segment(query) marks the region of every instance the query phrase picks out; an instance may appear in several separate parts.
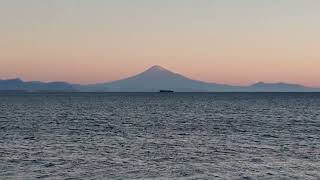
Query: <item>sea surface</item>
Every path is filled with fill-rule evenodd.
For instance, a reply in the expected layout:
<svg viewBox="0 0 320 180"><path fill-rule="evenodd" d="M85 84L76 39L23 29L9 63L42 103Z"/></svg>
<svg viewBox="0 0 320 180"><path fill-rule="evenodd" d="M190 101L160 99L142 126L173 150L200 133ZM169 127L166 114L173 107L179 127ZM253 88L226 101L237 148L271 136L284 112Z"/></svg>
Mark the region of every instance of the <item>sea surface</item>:
<svg viewBox="0 0 320 180"><path fill-rule="evenodd" d="M0 94L0 179L188 179L291 179L320 179L320 93L314 93L38 93L12 94Z"/></svg>

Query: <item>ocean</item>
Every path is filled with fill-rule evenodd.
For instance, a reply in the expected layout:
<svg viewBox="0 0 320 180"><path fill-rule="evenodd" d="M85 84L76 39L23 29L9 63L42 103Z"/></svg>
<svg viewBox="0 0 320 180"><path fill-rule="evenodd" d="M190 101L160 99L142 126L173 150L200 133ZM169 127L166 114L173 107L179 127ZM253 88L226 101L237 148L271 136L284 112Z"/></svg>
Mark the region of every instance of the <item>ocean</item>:
<svg viewBox="0 0 320 180"><path fill-rule="evenodd" d="M1 93L0 98L0 179L187 179L320 179L320 93Z"/></svg>

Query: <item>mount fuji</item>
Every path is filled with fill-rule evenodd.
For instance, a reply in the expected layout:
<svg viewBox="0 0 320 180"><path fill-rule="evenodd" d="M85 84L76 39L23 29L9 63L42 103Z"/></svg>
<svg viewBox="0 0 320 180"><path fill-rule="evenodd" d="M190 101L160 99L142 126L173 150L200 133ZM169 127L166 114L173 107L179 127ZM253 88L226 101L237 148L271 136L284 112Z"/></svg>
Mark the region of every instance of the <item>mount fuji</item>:
<svg viewBox="0 0 320 180"><path fill-rule="evenodd" d="M105 90L115 92L156 92L162 89L169 89L174 91L187 92L200 92L214 90L221 90L221 91L235 88L233 86L211 83L204 82L190 79L184 76L177 73L172 72L160 66L157 65L152 67L141 73L131 77L116 81L101 84L91 85L91 88L96 89Z"/></svg>

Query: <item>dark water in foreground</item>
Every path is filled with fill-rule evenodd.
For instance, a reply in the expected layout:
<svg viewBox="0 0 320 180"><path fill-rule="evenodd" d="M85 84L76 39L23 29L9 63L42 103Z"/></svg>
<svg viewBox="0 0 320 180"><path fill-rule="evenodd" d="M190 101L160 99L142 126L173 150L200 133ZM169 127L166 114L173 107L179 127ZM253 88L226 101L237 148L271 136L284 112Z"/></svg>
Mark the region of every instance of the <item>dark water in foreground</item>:
<svg viewBox="0 0 320 180"><path fill-rule="evenodd" d="M10 95L0 94L0 179L73 179L154 179L159 178L188 179L320 179L320 94L313 93L207 93L176 93L172 94L150 93L89 94L73 93L71 94L30 94Z"/></svg>

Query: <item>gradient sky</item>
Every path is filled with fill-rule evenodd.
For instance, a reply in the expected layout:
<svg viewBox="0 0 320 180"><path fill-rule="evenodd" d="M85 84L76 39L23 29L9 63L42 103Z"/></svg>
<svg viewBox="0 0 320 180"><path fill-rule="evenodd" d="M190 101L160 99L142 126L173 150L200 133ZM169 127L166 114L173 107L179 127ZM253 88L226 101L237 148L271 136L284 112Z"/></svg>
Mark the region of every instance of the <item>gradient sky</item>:
<svg viewBox="0 0 320 180"><path fill-rule="evenodd" d="M250 84L258 81L273 82L281 81L304 84L310 86L320 87L320 0L315 0L0 0L0 79L20 77L25 80L60 81L65 81L77 83L87 83L104 82L118 79L138 73L153 65L160 65L195 79L212 82L235 84Z"/></svg>

